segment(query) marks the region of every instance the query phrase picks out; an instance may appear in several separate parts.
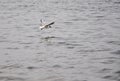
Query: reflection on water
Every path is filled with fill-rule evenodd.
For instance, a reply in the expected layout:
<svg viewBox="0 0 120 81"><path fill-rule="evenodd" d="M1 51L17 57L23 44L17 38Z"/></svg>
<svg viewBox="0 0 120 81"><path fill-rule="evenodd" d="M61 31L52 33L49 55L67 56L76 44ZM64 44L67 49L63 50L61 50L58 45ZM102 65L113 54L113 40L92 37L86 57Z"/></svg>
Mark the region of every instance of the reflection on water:
<svg viewBox="0 0 120 81"><path fill-rule="evenodd" d="M33 0L1 0L0 3L0 81L120 81L120 68L119 70L120 64L120 32L119 34L120 28L120 1L118 0ZM40 18L48 22L52 21L56 22L51 29L39 30Z"/></svg>

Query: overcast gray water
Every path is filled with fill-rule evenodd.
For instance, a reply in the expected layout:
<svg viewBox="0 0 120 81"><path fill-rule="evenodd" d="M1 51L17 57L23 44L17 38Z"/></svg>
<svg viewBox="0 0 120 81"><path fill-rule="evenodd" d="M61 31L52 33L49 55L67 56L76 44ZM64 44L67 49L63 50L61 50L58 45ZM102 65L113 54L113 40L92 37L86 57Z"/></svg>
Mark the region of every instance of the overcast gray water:
<svg viewBox="0 0 120 81"><path fill-rule="evenodd" d="M120 81L120 0L0 0L0 81ZM46 22L50 22L55 21L55 23L51 29L39 30L40 20L41 18Z"/></svg>

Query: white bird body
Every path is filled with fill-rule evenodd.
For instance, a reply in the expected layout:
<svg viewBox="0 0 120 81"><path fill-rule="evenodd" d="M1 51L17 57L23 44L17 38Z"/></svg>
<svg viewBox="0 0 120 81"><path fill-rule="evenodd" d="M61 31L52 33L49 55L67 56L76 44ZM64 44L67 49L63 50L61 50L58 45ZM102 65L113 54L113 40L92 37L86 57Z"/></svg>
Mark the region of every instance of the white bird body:
<svg viewBox="0 0 120 81"><path fill-rule="evenodd" d="M51 28L51 25L55 23L53 22L52 22L48 24L43 25L43 24L41 19L41 24L39 28L42 30L42 29L47 28Z"/></svg>
<svg viewBox="0 0 120 81"><path fill-rule="evenodd" d="M45 25L39 27L41 30L45 28Z"/></svg>

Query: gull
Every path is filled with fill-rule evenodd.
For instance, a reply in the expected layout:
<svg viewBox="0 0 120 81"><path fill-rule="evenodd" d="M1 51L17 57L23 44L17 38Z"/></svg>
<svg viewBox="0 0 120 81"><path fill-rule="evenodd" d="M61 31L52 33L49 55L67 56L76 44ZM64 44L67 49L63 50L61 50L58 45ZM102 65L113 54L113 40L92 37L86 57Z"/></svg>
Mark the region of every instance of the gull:
<svg viewBox="0 0 120 81"><path fill-rule="evenodd" d="M39 28L42 29L40 30L47 28L51 28L51 24L52 25L56 22L52 22L48 24L43 25L43 21L41 20L40 19L41 23Z"/></svg>

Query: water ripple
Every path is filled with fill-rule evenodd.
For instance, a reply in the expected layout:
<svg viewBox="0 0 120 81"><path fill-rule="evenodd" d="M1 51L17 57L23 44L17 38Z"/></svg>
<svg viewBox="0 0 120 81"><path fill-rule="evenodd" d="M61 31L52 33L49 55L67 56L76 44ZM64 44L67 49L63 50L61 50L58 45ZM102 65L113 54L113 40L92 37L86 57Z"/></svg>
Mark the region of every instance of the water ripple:
<svg viewBox="0 0 120 81"><path fill-rule="evenodd" d="M4 81L2 80L7 81L25 81L25 79L20 77L10 76L0 76L0 80Z"/></svg>
<svg viewBox="0 0 120 81"><path fill-rule="evenodd" d="M115 52L110 52L113 54L115 54L120 55L120 50L116 50Z"/></svg>
<svg viewBox="0 0 120 81"><path fill-rule="evenodd" d="M120 24L119 22L120 18L120 1L118 0L33 0L0 0L0 57L0 81L120 81L120 71L119 66L120 64L119 59L120 51L120 32L119 34ZM43 30L39 30L40 19L44 19L47 22L55 21L55 24L49 29Z"/></svg>

